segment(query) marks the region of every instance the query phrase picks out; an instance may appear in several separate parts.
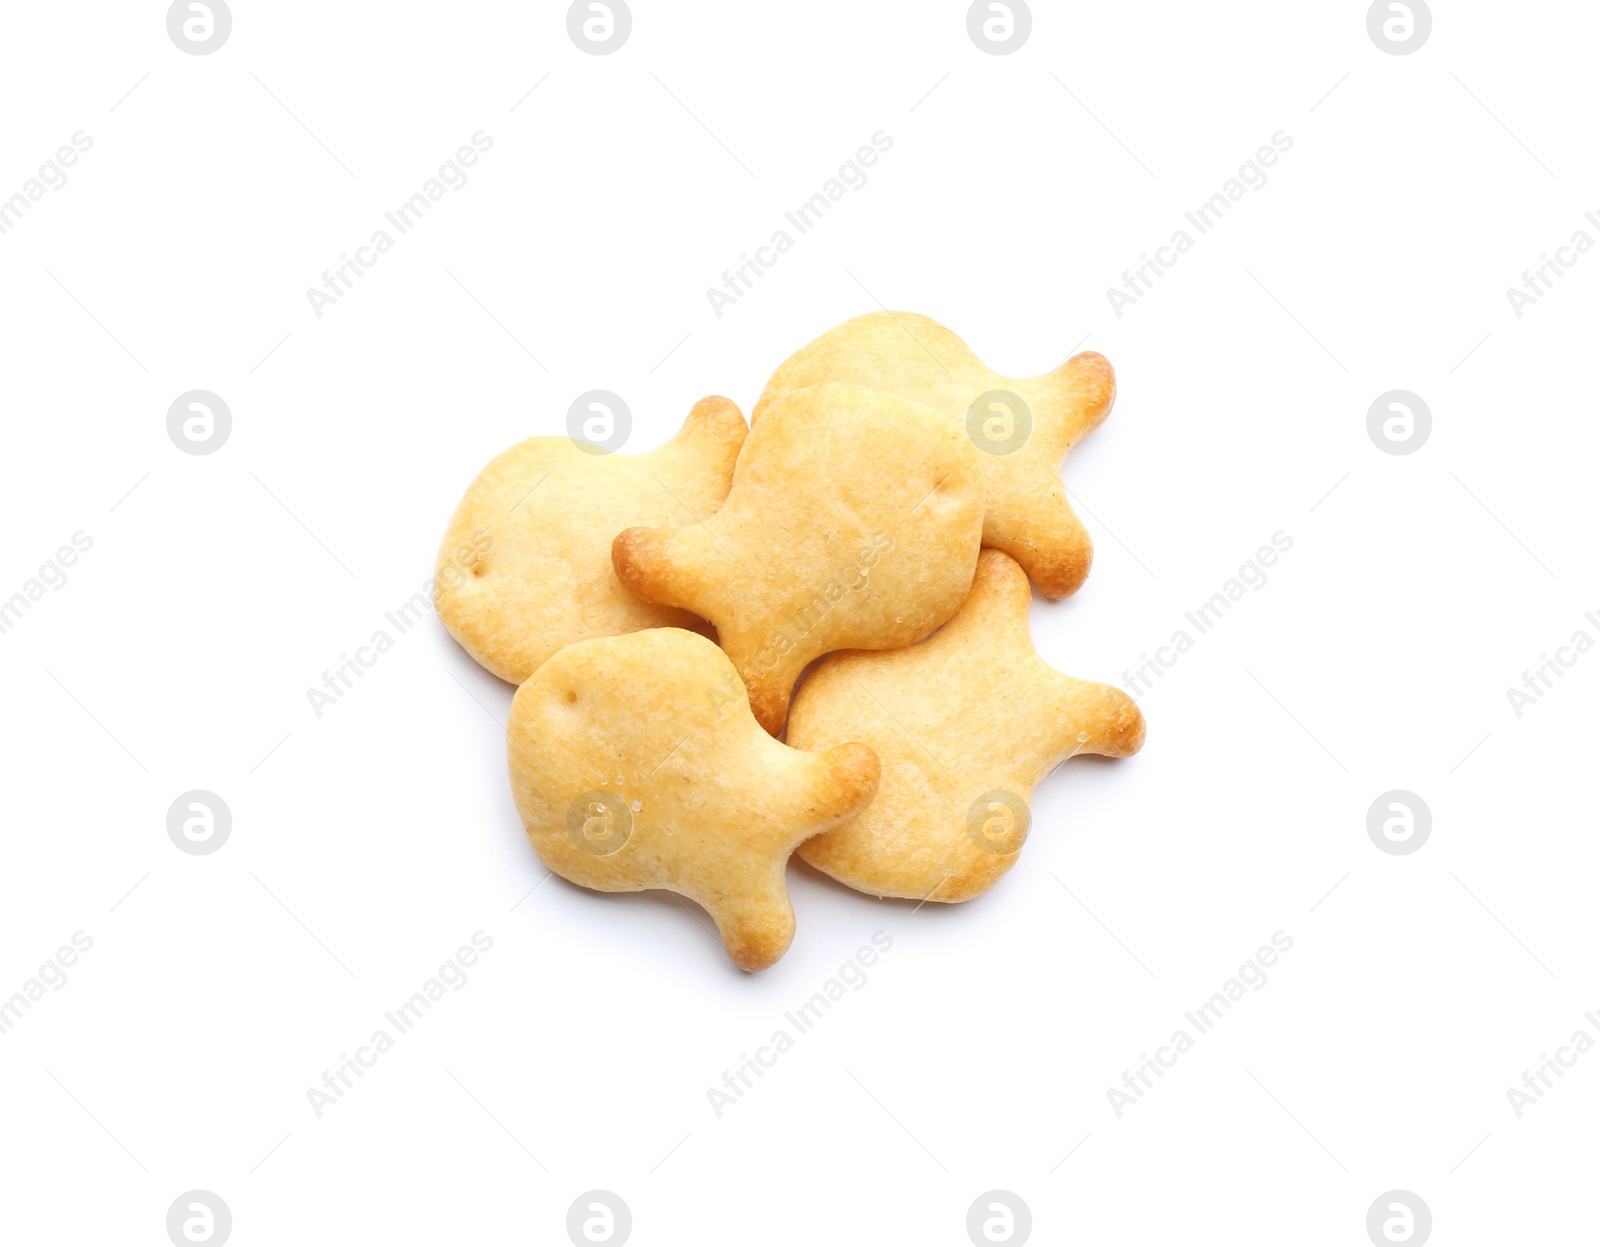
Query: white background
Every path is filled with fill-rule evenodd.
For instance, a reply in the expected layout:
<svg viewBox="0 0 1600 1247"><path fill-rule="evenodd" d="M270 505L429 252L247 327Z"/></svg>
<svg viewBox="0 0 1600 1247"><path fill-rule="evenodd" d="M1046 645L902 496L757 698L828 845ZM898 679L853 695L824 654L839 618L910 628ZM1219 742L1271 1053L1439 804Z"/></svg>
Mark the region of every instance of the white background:
<svg viewBox="0 0 1600 1247"><path fill-rule="evenodd" d="M1 598L16 592L79 529L94 546L0 641L6 812L0 899L0 995L15 991L80 928L95 946L0 1042L6 1240L161 1244L172 1199L200 1187L232 1208L234 1243L564 1242L568 1204L594 1187L628 1202L635 1243L964 1243L972 1199L997 1187L1027 1202L1037 1242L1365 1243L1368 1205L1394 1187L1427 1201L1437 1243L1576 1241L1591 1214L1600 1055L1588 1055L1518 1120L1505 1093L1600 1008L1594 929L1593 697L1600 656L1588 655L1519 719L1505 694L1600 608L1593 553L1595 255L1518 319L1504 293L1598 209L1592 5L1436 3L1427 45L1393 57L1368 40L1365 3L1043 4L1014 55L978 51L960 3L636 4L627 45L597 58L568 40L564 4L235 4L229 42L205 57L174 48L160 3L8 6L0 49L0 194L11 195L79 129L94 146L0 241ZM1040 787L1029 846L998 888L963 907L876 902L791 866L798 932L788 956L758 977L735 971L700 916L665 895L603 896L544 879L509 799L501 731L511 696L426 619L319 719L305 695L428 578L445 519L482 462L524 436L562 433L570 400L596 387L627 398L636 451L664 440L705 393L752 405L772 367L823 329L882 305L937 317L1002 373L1043 373L1080 345L1114 361L1118 406L1064 467L1098 551L1083 591L1033 610L1040 653L1070 674L1118 682L1280 529L1294 549L1144 697L1149 745L1128 762L1074 761ZM1295 945L1250 995L1120 1119L1106 1094L1278 929ZM320 1120L305 1094L480 928L494 949ZM305 294L480 129L494 145L432 212L320 319ZM880 129L894 147L742 300L716 317L705 294ZM720 1120L705 1094L880 929L893 949ZM1293 149L1120 319L1105 294L1280 129ZM234 431L216 454L180 454L165 432L168 404L196 387L226 398ZM234 830L214 855L181 854L165 834L172 799L200 787L226 799ZM1381 454L1365 432L1372 399L1400 387L1427 400L1434 430L1416 454ZM1366 834L1368 805L1398 787L1427 801L1434 831L1414 855L1382 854Z"/></svg>

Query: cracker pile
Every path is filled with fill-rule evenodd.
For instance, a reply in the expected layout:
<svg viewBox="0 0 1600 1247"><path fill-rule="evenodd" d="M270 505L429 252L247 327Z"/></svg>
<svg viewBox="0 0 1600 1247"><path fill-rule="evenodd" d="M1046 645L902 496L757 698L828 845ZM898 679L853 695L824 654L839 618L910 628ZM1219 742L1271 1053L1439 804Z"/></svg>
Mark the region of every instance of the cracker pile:
<svg viewBox="0 0 1600 1247"><path fill-rule="evenodd" d="M564 437L531 438L490 461L458 504L440 551L434 600L449 633L486 669L518 686L507 730L512 792L534 848L550 871L596 891L671 890L704 906L738 967L758 971L780 959L796 926L784 878L791 853L864 894L948 903L980 896L1014 864L1031 826L1029 800L1042 777L1075 753L1128 757L1144 743L1144 718L1126 693L1056 672L1038 657L1027 630L1032 585L1052 599L1074 593L1088 573L1093 549L1060 484L1060 460L1110 412L1116 386L1109 362L1089 351L1038 378L1005 378L989 370L954 333L920 315L884 312L858 317L826 333L779 365L753 409L750 429L729 399L702 399L670 442L642 455L620 455Z"/></svg>

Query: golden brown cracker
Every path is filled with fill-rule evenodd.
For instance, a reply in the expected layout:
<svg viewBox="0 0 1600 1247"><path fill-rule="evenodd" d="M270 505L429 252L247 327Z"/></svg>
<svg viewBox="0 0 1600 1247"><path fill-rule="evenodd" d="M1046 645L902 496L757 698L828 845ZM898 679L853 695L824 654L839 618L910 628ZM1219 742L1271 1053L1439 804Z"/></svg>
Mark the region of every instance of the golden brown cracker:
<svg viewBox="0 0 1600 1247"><path fill-rule="evenodd" d="M794 681L811 660L839 648L884 649L908 645L949 619L967 595L983 525L979 457L961 429L930 409L884 392L831 383L791 392L774 401L741 452L725 505L705 522L673 528L630 528L613 545L613 562L623 583L644 599L689 610L711 621L745 683L756 718L772 734L782 730Z"/></svg>
<svg viewBox="0 0 1600 1247"><path fill-rule="evenodd" d="M752 411L752 428L783 393L826 382L845 382L885 391L933 408L967 428L981 454L986 508L983 545L1010 553L1044 594L1057 599L1073 593L1084 581L1092 560L1092 542L1069 505L1060 477L1061 462L1069 450L1108 415L1115 396L1115 378L1109 361L1093 351L1077 354L1050 373L1030 378L1008 378L991 371L957 335L929 318L911 313L882 311L857 317L828 331L790 357L773 374Z"/></svg>

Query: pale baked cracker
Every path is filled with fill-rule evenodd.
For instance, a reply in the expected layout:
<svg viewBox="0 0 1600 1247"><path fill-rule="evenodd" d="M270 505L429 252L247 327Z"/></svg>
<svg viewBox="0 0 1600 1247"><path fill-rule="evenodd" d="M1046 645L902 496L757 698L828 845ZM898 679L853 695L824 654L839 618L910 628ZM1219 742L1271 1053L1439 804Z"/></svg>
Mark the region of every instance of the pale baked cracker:
<svg viewBox="0 0 1600 1247"><path fill-rule="evenodd" d="M880 772L875 754L861 744L843 743L819 753L804 753L776 741L756 723L730 661L711 641L679 629L655 629L569 645L541 666L514 697L506 735L513 795L535 849L548 868L574 883L607 892L667 888L708 909L734 962L746 971L765 968L780 958L792 940L795 922L785 883L785 864L798 843L858 812L871 800Z"/></svg>
<svg viewBox="0 0 1600 1247"><path fill-rule="evenodd" d="M502 679L519 684L560 647L575 641L662 626L693 627L697 621L685 611L640 600L617 579L611 561L611 539L629 525L692 522L712 515L725 497L747 429L736 404L719 396L698 401L678 433L664 444L642 454L592 453L565 436L530 438L495 457L471 484L449 523L438 557L434 594L437 611L449 632L477 662Z"/></svg>
<svg viewBox="0 0 1600 1247"><path fill-rule="evenodd" d="M1019 566L1004 553L987 549L982 552L970 597L946 627L914 647L887 653L840 653L822 660L797 693L789 723L788 741L803 749L822 749L839 740L863 741L878 753L883 772L875 801L856 818L803 844L801 858L849 886L874 895L956 903L986 892L1014 863L1029 830L1034 787L1061 761L1080 752L1122 758L1139 750L1146 734L1142 714L1130 698L1115 687L1071 678L1049 667L1035 652L1028 630L1029 582Z"/></svg>

